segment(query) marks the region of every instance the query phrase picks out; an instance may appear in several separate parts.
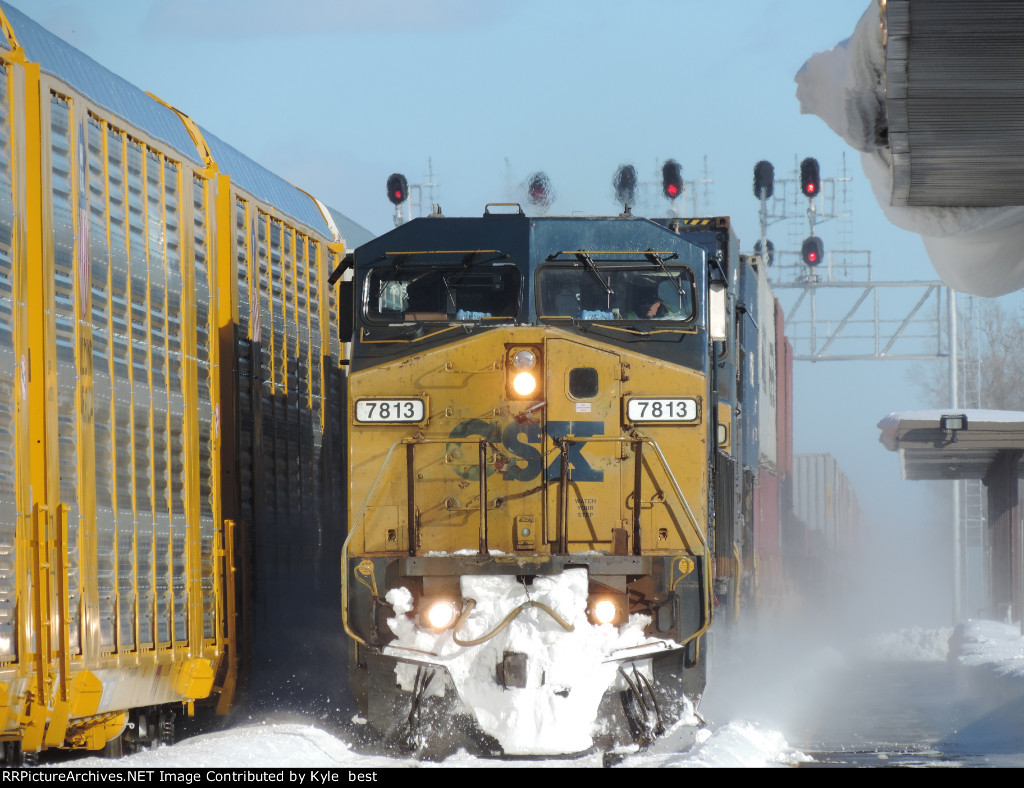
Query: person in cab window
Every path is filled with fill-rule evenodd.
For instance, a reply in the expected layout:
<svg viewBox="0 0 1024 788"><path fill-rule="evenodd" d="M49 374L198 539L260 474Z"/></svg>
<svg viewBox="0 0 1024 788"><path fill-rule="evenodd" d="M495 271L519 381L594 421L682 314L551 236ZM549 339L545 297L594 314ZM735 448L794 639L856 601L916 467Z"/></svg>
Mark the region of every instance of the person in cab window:
<svg viewBox="0 0 1024 788"><path fill-rule="evenodd" d="M656 289L643 289L638 295L634 312L633 317L637 319L652 319L664 317L669 314L669 307L659 297Z"/></svg>

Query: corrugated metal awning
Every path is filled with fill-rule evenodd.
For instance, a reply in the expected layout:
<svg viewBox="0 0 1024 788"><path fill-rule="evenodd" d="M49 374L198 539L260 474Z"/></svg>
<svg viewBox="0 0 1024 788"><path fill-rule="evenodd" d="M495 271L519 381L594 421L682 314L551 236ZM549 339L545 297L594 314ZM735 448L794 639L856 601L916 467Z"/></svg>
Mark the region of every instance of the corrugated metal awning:
<svg viewBox="0 0 1024 788"><path fill-rule="evenodd" d="M1018 0L888 0L884 3L886 107L892 156L893 205L974 207L1024 205L1024 4Z"/></svg>

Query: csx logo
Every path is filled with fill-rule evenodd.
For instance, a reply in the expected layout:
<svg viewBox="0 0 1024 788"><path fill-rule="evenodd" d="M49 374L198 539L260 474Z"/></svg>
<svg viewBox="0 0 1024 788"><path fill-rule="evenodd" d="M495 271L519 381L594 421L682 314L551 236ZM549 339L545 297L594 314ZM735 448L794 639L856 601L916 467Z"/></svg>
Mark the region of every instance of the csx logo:
<svg viewBox="0 0 1024 788"><path fill-rule="evenodd" d="M499 471L506 481L529 481L539 477L543 466L543 458L539 447L542 443L543 433L540 425L512 423L503 428L498 423L474 419L459 423L450 434L451 439L479 437L501 447L510 457L511 461L502 468L500 461L486 466L488 477ZM567 445L571 477L574 482L601 482L604 478L603 471L592 468L583 453L586 441L575 440ZM554 441L571 434L577 439L603 434L603 423L599 421L549 421L547 425L548 436ZM479 480L479 467L475 465L456 466L455 472L464 479ZM560 453L547 467L547 481L560 479L561 459ZM453 443L447 445L447 454L456 453L467 444Z"/></svg>

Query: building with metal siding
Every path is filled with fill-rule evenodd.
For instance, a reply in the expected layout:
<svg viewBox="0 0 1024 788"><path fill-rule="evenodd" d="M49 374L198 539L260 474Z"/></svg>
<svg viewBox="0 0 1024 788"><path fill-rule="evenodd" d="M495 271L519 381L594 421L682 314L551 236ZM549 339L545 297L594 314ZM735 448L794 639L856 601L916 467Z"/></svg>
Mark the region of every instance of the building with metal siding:
<svg viewBox="0 0 1024 788"><path fill-rule="evenodd" d="M213 696L226 711L247 656L261 660L261 640L295 646L287 627L315 606L319 592L335 611L338 585L319 566L334 567L340 548L344 487L340 480L342 428L337 305L326 279L346 251L336 214L69 46L8 5L0 2L0 392L0 733L8 760L14 748L100 747L129 729L137 740L143 727L125 722Z"/></svg>
<svg viewBox="0 0 1024 788"><path fill-rule="evenodd" d="M888 126L888 145L892 155L892 206L1018 206L1024 204L1024 159L1019 141L1024 130L1024 59L1019 56L1024 44L1024 5L1005 0L889 0L881 3L880 23L885 44L885 104Z"/></svg>

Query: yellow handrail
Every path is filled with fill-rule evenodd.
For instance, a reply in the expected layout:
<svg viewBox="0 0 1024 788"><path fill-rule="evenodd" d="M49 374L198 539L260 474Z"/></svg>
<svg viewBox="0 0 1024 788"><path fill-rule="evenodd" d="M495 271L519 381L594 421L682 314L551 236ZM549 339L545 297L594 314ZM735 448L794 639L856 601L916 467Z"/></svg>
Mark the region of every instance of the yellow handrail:
<svg viewBox="0 0 1024 788"><path fill-rule="evenodd" d="M560 440L568 443L576 441L630 443L642 442L653 448L667 477L673 492L677 498L703 549L703 561L704 565L702 589L703 607L706 612L703 625L681 644L685 645L704 634L711 625L713 616L710 568L708 564L710 557L710 546L657 441L643 435L635 434L631 436L589 436L582 438L565 437ZM355 519L342 547L341 560L342 626L347 635L363 645L368 645L350 626L348 611L348 557L351 543L354 537L361 532L365 522L365 512L397 448L402 445L419 444L477 443L486 444L486 439L458 438L430 439L417 438L405 438L394 443L388 451ZM480 506L486 506L486 502L482 500ZM513 611L512 618L519 612Z"/></svg>

